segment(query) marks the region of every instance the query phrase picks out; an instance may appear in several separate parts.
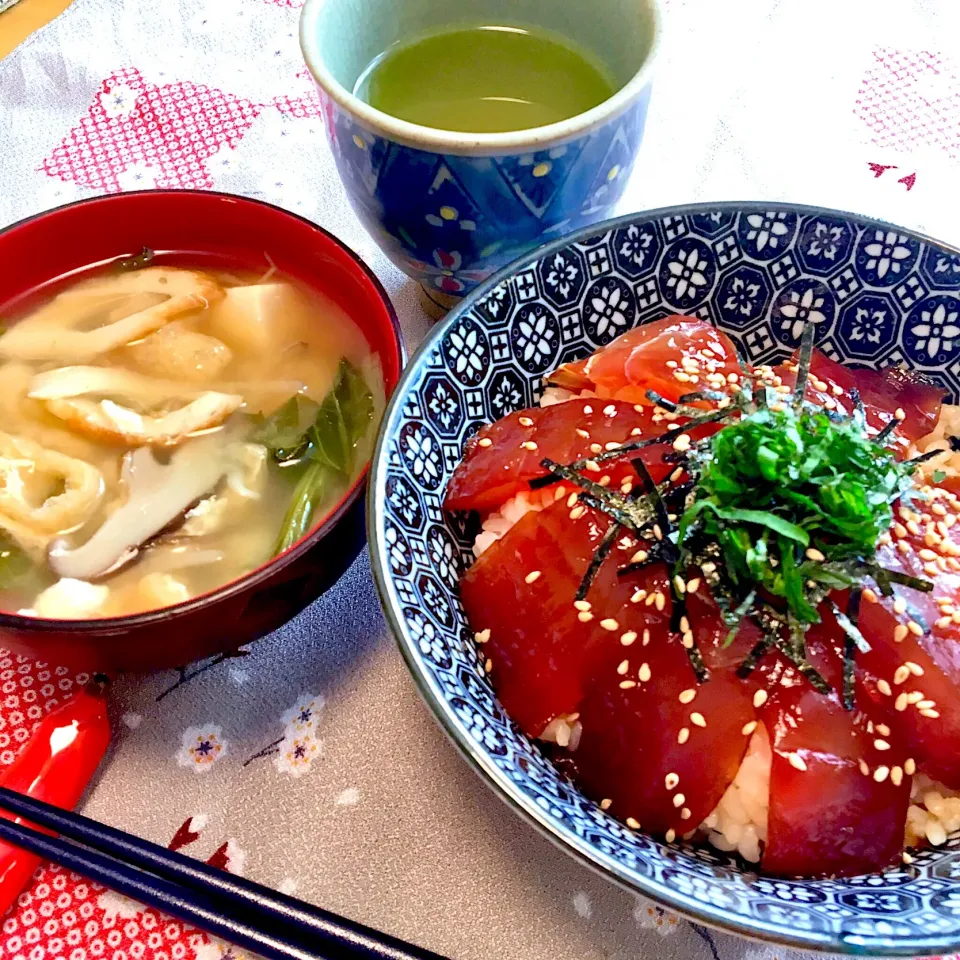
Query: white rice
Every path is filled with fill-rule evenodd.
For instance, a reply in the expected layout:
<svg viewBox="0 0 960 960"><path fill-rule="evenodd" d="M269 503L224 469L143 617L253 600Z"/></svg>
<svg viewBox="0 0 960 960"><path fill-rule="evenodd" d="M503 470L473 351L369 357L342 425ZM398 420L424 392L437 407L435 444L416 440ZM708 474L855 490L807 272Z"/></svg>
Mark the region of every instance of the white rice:
<svg viewBox="0 0 960 960"><path fill-rule="evenodd" d="M761 842L766 842L768 821L769 791L772 757L768 735L761 723L752 736L747 751L735 777L715 809L702 823L701 828L708 842L721 851L730 852L737 851L747 862L759 862L761 855Z"/></svg>
<svg viewBox="0 0 960 960"><path fill-rule="evenodd" d="M768 735L761 723L752 736L740 768L715 809L687 839L699 832L717 850L738 853L746 862L759 863L767 836L772 755ZM919 774L914 777L905 830L904 847L941 846L953 835L960 833L960 794ZM472 550L477 557L503 536L528 512L542 510L568 493L562 485L518 494L484 519ZM944 453L926 462L921 468L928 478L937 469L949 477L960 477L960 454L951 450L948 437L960 435L960 405L944 405L936 429L910 446L909 456L915 456L937 448ZM582 731L578 713L557 717L544 730L539 739L555 743L572 751L577 749ZM597 396L589 391L578 393L548 385L541 396L540 406L547 407L578 397Z"/></svg>

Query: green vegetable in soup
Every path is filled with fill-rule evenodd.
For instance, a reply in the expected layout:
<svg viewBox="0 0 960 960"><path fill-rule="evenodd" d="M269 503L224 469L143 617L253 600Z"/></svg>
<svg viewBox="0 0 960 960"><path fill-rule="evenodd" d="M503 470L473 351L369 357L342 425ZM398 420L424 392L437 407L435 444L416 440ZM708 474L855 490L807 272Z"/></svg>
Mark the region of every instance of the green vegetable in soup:
<svg viewBox="0 0 960 960"><path fill-rule="evenodd" d="M305 398L293 397L268 418L260 418L251 439L267 446L276 462L296 475L297 481L275 547L275 553L284 552L311 529L318 508L336 489L346 486L355 471L355 450L369 429L374 417L374 404L372 392L360 373L347 359L341 359L334 386L319 405Z"/></svg>
<svg viewBox="0 0 960 960"><path fill-rule="evenodd" d="M28 556L10 535L0 529L0 589L7 589L28 574L33 568L33 564Z"/></svg>

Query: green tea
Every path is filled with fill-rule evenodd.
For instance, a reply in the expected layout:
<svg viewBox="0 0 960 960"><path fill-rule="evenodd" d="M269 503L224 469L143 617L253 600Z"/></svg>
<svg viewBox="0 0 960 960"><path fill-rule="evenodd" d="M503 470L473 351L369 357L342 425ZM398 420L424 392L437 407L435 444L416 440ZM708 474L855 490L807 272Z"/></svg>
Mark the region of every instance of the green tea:
<svg viewBox="0 0 960 960"><path fill-rule="evenodd" d="M565 38L540 29L500 25L483 25L433 33L408 43L395 44L371 62L357 81L354 93L375 108L400 119L428 127L472 133L496 133L532 128L568 119L594 107L610 97L617 88L607 68L590 54Z"/></svg>

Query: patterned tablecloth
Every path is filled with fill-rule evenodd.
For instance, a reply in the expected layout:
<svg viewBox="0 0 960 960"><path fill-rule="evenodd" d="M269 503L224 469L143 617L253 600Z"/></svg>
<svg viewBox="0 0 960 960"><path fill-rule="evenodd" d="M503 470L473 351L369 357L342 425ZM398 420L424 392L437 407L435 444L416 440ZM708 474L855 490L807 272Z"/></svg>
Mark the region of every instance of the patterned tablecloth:
<svg viewBox="0 0 960 960"><path fill-rule="evenodd" d="M457 757L422 706L381 617L366 559L361 557L336 588L286 628L241 653L153 677L120 679L113 693L115 744L85 804L86 813L464 960L623 960L647 956L768 960L784 952L704 930L634 898L578 866L510 814ZM953 0L666 0L667 40L644 145L624 210L709 199L772 199L817 203L875 215L960 243L960 6ZM410 348L428 329L412 285L383 258L347 206L323 138L318 104L299 59L296 0L76 0L67 12L0 63L0 225L82 196L154 186L215 188L267 199L313 219L342 237L375 266L396 304ZM0 949L9 959L220 960L230 948L58 869L47 867L2 923ZM85 678L0 654L0 763L9 763L37 720Z"/></svg>

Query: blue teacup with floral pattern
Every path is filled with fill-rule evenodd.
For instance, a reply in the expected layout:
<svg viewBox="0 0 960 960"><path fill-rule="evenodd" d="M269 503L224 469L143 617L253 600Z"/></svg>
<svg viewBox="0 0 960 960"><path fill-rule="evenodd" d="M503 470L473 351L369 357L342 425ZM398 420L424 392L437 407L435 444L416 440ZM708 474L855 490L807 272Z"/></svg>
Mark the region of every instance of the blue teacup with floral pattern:
<svg viewBox="0 0 960 960"><path fill-rule="evenodd" d="M301 20L301 47L324 103L328 137L348 196L365 226L391 259L422 286L425 306L438 316L498 269L543 242L608 217L624 191L642 137L650 94L650 80L661 33L658 0L592 0L588 6L566 0L405 0L306 0ZM560 123L507 133L470 134L420 126L383 113L351 93L368 63L393 44L442 28L481 23L532 24L572 38L605 63L618 83L616 94L592 109Z"/></svg>

